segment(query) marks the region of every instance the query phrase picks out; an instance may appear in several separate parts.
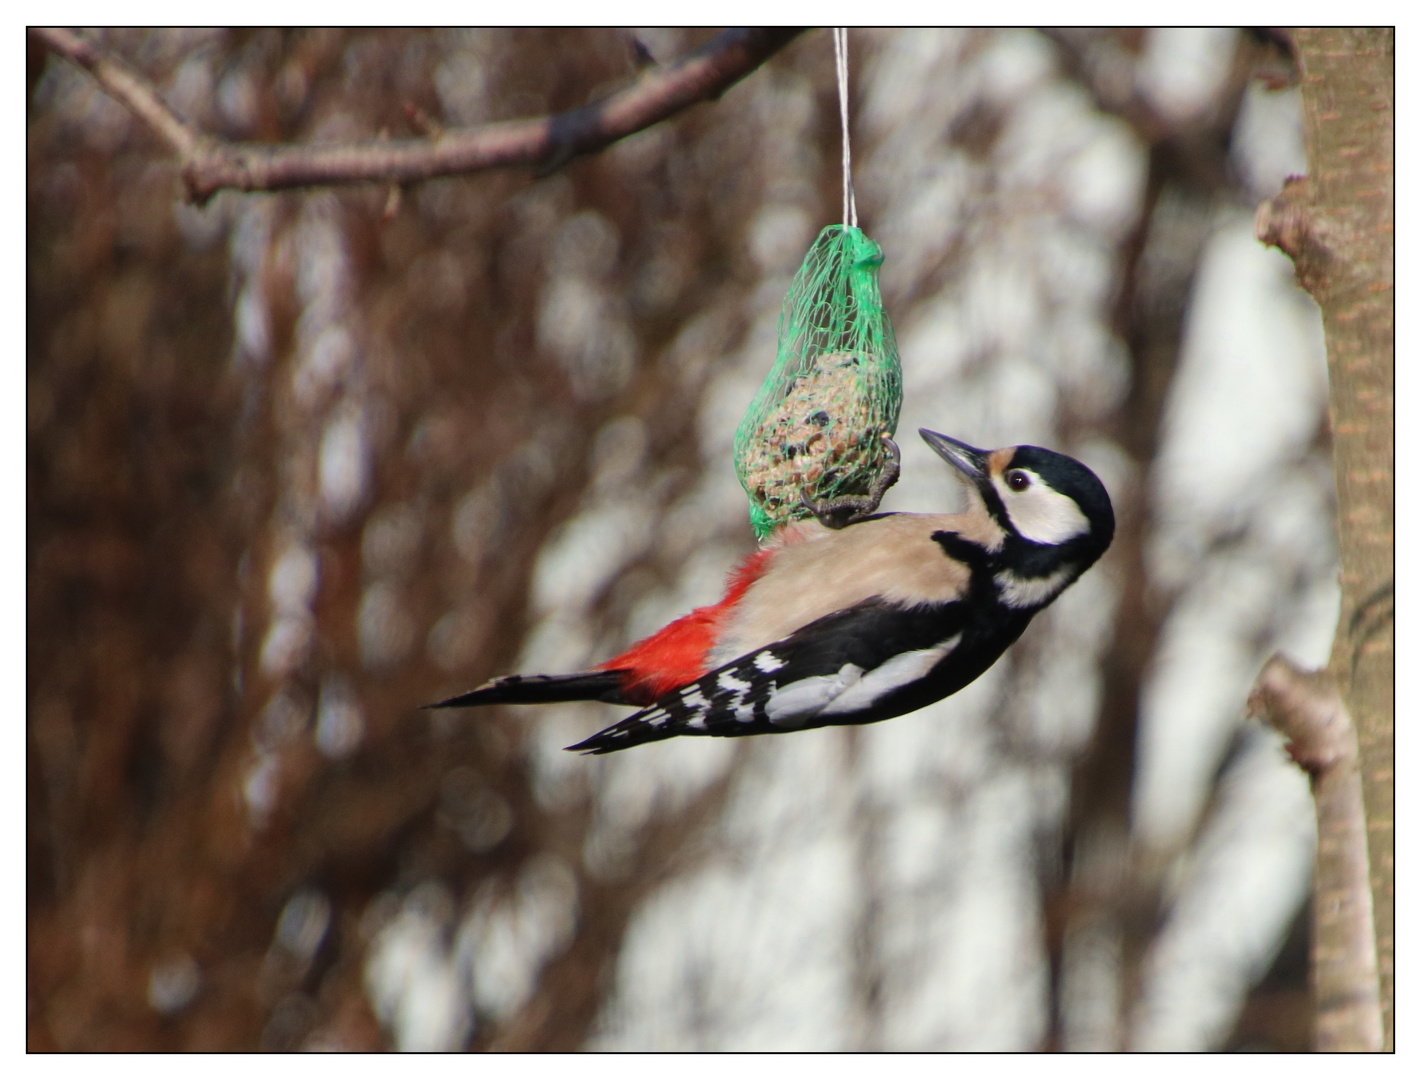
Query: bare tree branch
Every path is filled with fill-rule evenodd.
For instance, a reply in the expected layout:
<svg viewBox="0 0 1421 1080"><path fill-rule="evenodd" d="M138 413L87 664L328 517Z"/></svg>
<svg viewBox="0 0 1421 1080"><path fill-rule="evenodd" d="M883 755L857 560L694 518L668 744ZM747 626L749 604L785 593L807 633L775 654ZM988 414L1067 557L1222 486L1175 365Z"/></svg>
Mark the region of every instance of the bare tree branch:
<svg viewBox="0 0 1421 1080"><path fill-rule="evenodd" d="M60 28L35 28L30 31L55 52L65 56L89 71L108 93L142 119L182 157L186 158L194 153L202 139L201 133L177 115L163 102L147 79L120 60L109 55L88 40L69 30Z"/></svg>
<svg viewBox="0 0 1421 1080"><path fill-rule="evenodd" d="M1331 677L1324 672L1304 672L1276 653L1264 666L1249 697L1249 710L1290 739L1289 754L1310 776L1317 816L1318 850L1314 882L1313 973L1316 1016L1315 1047L1320 1051L1380 1050L1383 1037L1364 818L1355 727Z"/></svg>
<svg viewBox="0 0 1421 1080"><path fill-rule="evenodd" d="M377 140L316 146L233 144L204 134L168 107L145 77L72 30L38 29L32 31L52 50L87 69L108 92L146 122L178 154L189 200L202 204L219 190L270 191L311 186L362 183L400 184L497 168L522 167L555 168L649 127L701 101L716 98L800 34L801 28L740 28L728 30L681 59L645 70L634 84L598 102L562 114L444 131L429 138Z"/></svg>

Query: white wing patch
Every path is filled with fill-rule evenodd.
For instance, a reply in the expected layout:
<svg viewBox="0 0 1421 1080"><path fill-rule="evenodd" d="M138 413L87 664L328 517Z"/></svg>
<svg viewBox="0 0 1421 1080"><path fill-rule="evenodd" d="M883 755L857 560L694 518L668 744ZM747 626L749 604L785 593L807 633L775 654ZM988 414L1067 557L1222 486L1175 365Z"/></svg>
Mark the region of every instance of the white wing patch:
<svg viewBox="0 0 1421 1080"><path fill-rule="evenodd" d="M788 684L773 691L765 703L765 715L776 727L791 728L799 727L819 713L848 687L856 683L862 675L862 669L852 664L845 664L835 675L807 677Z"/></svg>
<svg viewBox="0 0 1421 1080"><path fill-rule="evenodd" d="M718 678L718 685L723 689L742 696L753 688L752 684L737 678L729 672L722 672Z"/></svg>
<svg viewBox="0 0 1421 1080"><path fill-rule="evenodd" d="M761 672L772 673L784 667L786 662L767 651L758 654L754 659L754 664Z"/></svg>
<svg viewBox="0 0 1421 1080"><path fill-rule="evenodd" d="M957 634L934 647L899 654L870 671L821 709L821 715L840 715L866 709L888 694L921 679L957 646L962 634Z"/></svg>
<svg viewBox="0 0 1421 1080"><path fill-rule="evenodd" d="M1034 608L1051 601L1063 588L1076 568L1068 564L1046 577L1034 578L1023 578L1008 570L998 573L994 579L1004 604L1015 609Z"/></svg>
<svg viewBox="0 0 1421 1080"><path fill-rule="evenodd" d="M865 710L889 694L923 678L960 643L960 633L930 648L899 654L866 673L856 665L846 663L835 675L808 677L774 690L765 704L765 714L773 725L783 728L796 728L819 716L842 716Z"/></svg>

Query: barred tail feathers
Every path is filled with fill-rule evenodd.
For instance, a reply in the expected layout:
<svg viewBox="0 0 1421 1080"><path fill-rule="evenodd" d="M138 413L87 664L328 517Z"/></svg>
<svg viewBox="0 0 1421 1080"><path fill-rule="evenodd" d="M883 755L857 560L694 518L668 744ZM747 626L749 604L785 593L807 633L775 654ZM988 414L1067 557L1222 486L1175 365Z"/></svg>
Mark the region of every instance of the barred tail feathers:
<svg viewBox="0 0 1421 1080"><path fill-rule="evenodd" d="M659 741L685 734L697 734L666 722L665 714L653 706L600 731L583 741L565 748L566 750L594 755L601 755L654 741ZM651 716L655 716L659 723L652 723Z"/></svg>

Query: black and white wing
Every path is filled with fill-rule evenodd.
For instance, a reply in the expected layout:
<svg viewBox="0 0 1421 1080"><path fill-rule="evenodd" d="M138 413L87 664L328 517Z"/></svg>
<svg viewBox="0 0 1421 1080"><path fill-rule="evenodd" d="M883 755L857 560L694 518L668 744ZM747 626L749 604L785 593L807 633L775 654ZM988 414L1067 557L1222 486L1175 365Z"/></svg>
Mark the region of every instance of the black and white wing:
<svg viewBox="0 0 1421 1080"><path fill-rule="evenodd" d="M874 599L825 616L781 640L744 655L663 696L654 704L568 749L598 755L680 735L735 737L841 724L869 723L916 709L960 687L952 658L962 639L966 613L964 605L953 603L906 609Z"/></svg>

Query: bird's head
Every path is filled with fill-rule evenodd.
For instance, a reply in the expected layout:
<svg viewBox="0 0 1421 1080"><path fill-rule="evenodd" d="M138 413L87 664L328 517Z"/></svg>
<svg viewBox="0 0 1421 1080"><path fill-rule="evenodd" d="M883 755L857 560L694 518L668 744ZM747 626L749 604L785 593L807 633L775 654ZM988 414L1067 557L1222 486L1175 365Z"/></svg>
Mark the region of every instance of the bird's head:
<svg viewBox="0 0 1421 1080"><path fill-rule="evenodd" d="M980 498L988 514L1007 535L1034 547L1070 552L1071 560L1084 566L1094 562L1108 548L1114 533L1114 515L1109 496L1099 478L1079 461L1048 449L1026 445L983 451L958 440L921 428L920 434L931 448L960 472Z"/></svg>

